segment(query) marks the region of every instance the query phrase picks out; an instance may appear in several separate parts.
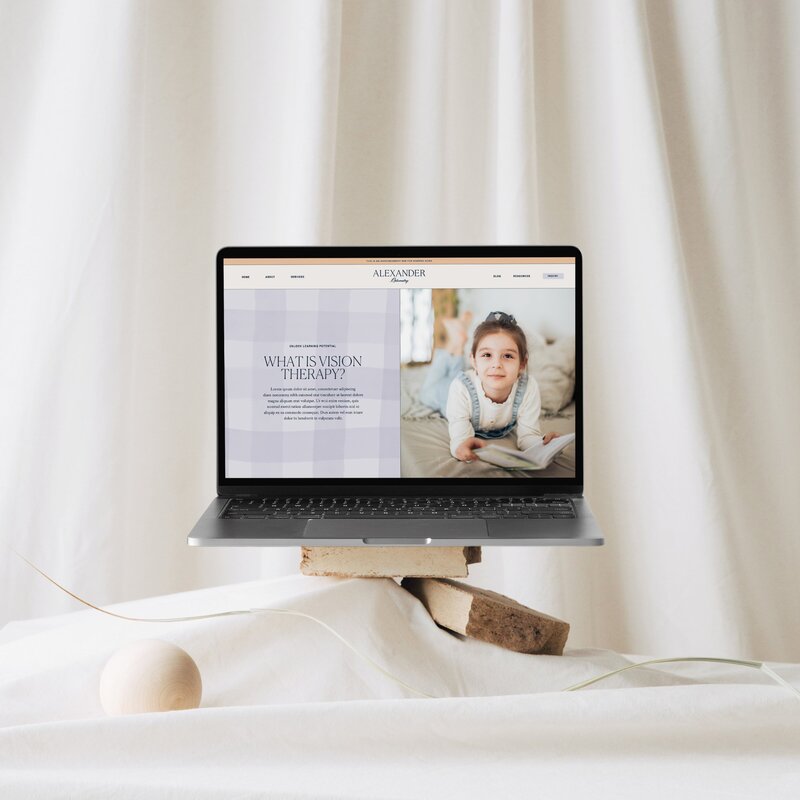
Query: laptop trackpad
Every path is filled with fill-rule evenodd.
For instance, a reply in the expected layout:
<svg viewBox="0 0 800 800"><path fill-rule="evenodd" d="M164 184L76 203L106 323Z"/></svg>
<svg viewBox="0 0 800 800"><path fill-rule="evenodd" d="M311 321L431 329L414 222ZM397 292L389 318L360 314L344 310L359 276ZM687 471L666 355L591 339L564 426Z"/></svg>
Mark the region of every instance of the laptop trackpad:
<svg viewBox="0 0 800 800"><path fill-rule="evenodd" d="M473 539L488 538L486 521L479 519L341 519L310 519L306 525L303 536L307 538L332 539L342 538L383 539L405 539L424 542L425 538L442 539Z"/></svg>

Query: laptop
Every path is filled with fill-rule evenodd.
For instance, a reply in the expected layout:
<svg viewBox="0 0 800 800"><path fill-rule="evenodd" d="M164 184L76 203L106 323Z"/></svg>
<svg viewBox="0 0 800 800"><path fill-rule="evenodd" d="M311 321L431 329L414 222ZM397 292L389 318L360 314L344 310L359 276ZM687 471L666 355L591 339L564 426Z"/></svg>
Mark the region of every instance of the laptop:
<svg viewBox="0 0 800 800"><path fill-rule="evenodd" d="M601 545L604 539L583 495L584 447L582 382L581 252L575 247L514 246L442 247L232 247L219 250L216 266L218 493L188 536L190 546L545 545Z"/></svg>

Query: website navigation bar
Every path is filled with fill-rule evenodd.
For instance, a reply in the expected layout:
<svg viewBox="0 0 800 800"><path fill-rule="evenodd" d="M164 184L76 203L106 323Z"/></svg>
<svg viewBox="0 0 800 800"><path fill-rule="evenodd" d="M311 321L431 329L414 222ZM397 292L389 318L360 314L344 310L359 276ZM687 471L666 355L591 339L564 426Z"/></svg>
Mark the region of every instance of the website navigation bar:
<svg viewBox="0 0 800 800"><path fill-rule="evenodd" d="M511 259L497 262L457 260L432 263L423 261L411 263L368 261L360 263L347 262L327 263L279 262L236 259L224 263L224 289L296 289L319 289L338 288L342 289L461 288L575 288L574 260L570 259Z"/></svg>

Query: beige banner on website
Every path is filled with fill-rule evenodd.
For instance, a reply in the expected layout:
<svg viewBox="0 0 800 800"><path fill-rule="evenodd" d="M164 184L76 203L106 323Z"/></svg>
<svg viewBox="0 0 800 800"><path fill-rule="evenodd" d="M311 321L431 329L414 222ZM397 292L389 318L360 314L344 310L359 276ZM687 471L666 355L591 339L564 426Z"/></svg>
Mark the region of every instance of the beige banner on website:
<svg viewBox="0 0 800 800"><path fill-rule="evenodd" d="M319 260L313 259L275 262L258 259L225 259L224 289L296 288L300 289L421 288L526 288L575 289L574 259L445 259L393 262L388 260L354 259Z"/></svg>

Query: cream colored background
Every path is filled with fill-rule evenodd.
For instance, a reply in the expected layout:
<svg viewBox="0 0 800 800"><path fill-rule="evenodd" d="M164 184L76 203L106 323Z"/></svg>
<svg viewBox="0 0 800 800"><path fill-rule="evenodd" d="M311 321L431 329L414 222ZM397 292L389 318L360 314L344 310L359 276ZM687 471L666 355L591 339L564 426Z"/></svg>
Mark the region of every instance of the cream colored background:
<svg viewBox="0 0 800 800"><path fill-rule="evenodd" d="M587 492L609 542L600 550L490 550L473 580L573 622L571 644L661 655L711 655L800 660L797 495L800 478L799 257L800 7L794 2L351 2L6 2L0 9L0 357L2 363L0 493L2 537L76 590L101 603L294 571L297 551L189 550L185 535L214 492L213 260L219 246L236 244L407 244L568 243L584 252L587 463ZM75 607L7 552L0 555L0 620L53 613Z"/></svg>

